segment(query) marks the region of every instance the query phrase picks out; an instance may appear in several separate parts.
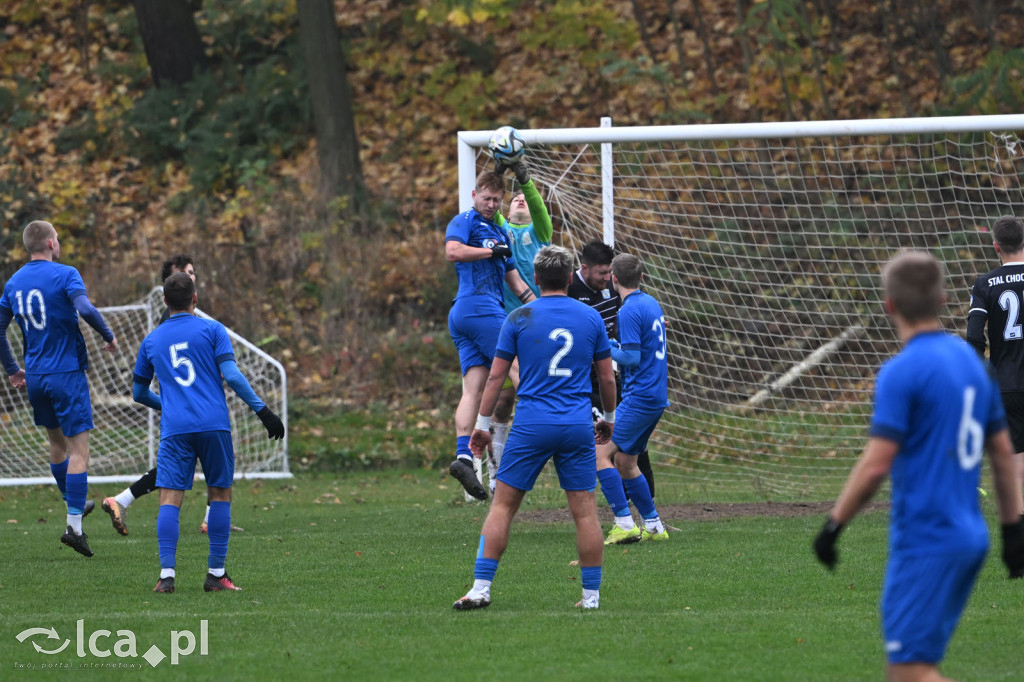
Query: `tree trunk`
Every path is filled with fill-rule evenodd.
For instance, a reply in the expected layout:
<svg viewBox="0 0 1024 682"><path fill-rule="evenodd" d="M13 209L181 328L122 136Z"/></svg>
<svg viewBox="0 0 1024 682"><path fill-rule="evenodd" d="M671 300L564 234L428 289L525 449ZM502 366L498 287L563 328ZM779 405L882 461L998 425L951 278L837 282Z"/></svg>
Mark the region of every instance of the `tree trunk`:
<svg viewBox="0 0 1024 682"><path fill-rule="evenodd" d="M197 68L204 67L206 62L204 49L191 7L188 0L133 0L139 27L155 86L159 88L169 83L180 85L191 80Z"/></svg>
<svg viewBox="0 0 1024 682"><path fill-rule="evenodd" d="M362 204L365 192L361 168L350 85L347 76L347 65L336 23L333 0L303 0L297 3L300 33L315 126L321 175L321 191L328 197L348 196L357 207Z"/></svg>

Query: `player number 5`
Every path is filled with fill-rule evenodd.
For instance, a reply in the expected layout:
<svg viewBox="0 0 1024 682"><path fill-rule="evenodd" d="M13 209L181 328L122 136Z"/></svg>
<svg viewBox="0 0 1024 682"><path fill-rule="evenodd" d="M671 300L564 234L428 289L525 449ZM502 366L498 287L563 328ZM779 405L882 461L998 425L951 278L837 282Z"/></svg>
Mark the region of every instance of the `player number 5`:
<svg viewBox="0 0 1024 682"><path fill-rule="evenodd" d="M190 386L194 383L196 376L194 366L191 360L185 356L179 356L177 352L188 350L188 342L182 342L170 346L170 355L172 366L176 369L183 366L187 371L187 375L184 379L175 375L175 381L184 388Z"/></svg>
<svg viewBox="0 0 1024 682"><path fill-rule="evenodd" d="M970 386L964 389L963 410L958 435L957 455L962 469L970 470L976 467L980 463L982 456L984 432L982 426L973 416L973 410L976 394L976 389Z"/></svg>

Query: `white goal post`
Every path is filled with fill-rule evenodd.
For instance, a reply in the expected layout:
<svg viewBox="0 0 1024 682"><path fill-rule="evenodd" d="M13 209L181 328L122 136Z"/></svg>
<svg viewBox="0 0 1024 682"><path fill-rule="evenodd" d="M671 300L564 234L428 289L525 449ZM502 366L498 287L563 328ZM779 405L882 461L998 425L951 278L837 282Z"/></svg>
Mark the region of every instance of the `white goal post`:
<svg viewBox="0 0 1024 682"><path fill-rule="evenodd" d="M140 343L158 323L164 308L162 288L157 286L142 300L134 304L99 308L118 340L117 352L111 354L101 351L102 339L83 322L79 323L88 347L90 367L87 373L92 401L94 429L90 434L89 481L95 483L131 481L155 465L159 434L159 413L134 402L131 395L133 371ZM233 331L228 329L238 366L257 394L280 416L286 427L285 438L279 441L269 440L262 424L249 407L231 390L226 390L236 459L235 478L290 478L287 438L287 383L285 369L278 361ZM0 485L50 484L54 482L49 470L48 443L45 429L34 426L32 410L24 390L15 390L5 378L0 384ZM23 358L21 333L11 324L7 335L19 364ZM201 310L195 314L209 318Z"/></svg>
<svg viewBox="0 0 1024 682"><path fill-rule="evenodd" d="M554 242L575 250L595 238L638 256L646 263L645 288L661 302L668 320L671 406L651 440L651 457L657 481L700 493L714 491L741 498L826 499L836 494L864 443L877 367L899 348L880 304L879 267L903 248L927 249L946 263L949 304L942 318L946 329L963 335L970 289L976 277L999 265L988 228L1000 214L1024 215L1024 115L671 126L613 127L609 118L592 128L519 130L527 144L527 162L555 223ZM485 151L491 130L458 133L460 209L469 208L477 173L493 164Z"/></svg>

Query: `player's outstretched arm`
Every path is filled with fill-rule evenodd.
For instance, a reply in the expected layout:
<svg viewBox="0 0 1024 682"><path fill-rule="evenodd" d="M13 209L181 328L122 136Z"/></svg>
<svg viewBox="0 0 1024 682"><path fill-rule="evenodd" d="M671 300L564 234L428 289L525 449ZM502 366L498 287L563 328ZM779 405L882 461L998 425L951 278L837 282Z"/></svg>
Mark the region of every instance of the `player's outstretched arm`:
<svg viewBox="0 0 1024 682"><path fill-rule="evenodd" d="M23 388L25 385L25 374L23 369L19 367L9 344L6 333L9 326L13 318L13 310L4 306L0 306L0 365L2 365L9 376L9 380L12 386L16 388Z"/></svg>
<svg viewBox="0 0 1024 682"><path fill-rule="evenodd" d="M232 389L256 414L267 430L268 438L278 440L283 438L285 434L285 429L282 421L255 393L248 381L240 371L232 358L219 362L219 368L225 380Z"/></svg>
<svg viewBox="0 0 1024 682"><path fill-rule="evenodd" d="M545 244L550 244L553 236L553 225L548 211L541 195L535 184L527 174L527 180L520 182L526 202L529 208L534 231L540 241ZM525 169L525 160L519 164Z"/></svg>
<svg viewBox="0 0 1024 682"><path fill-rule="evenodd" d="M74 298L73 304L81 317L95 330L99 333L102 339L106 342L103 349L108 352L112 352L116 349L117 343L115 336L107 324L102 315L89 300L86 295L80 294Z"/></svg>
<svg viewBox="0 0 1024 682"><path fill-rule="evenodd" d="M899 444L884 438L870 437L858 461L851 472L843 489L822 530L814 541L814 550L819 560L832 570L838 559L835 551L835 546L841 529L852 520L863 506L879 489L891 470L892 464L899 450Z"/></svg>

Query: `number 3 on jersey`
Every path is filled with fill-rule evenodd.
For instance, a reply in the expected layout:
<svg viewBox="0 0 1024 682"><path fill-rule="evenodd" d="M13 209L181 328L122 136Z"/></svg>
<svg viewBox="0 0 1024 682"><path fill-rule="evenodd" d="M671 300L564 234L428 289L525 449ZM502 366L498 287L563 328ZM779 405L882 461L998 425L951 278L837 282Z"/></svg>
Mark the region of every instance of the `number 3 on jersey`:
<svg viewBox="0 0 1024 682"><path fill-rule="evenodd" d="M171 345L169 349L172 366L176 369L181 367L185 368L187 374L185 378L179 376L175 376L175 381L183 387L188 387L192 385L196 379L196 375L193 363L189 358L183 355L179 355L179 352L188 350L188 342L183 342Z"/></svg>

